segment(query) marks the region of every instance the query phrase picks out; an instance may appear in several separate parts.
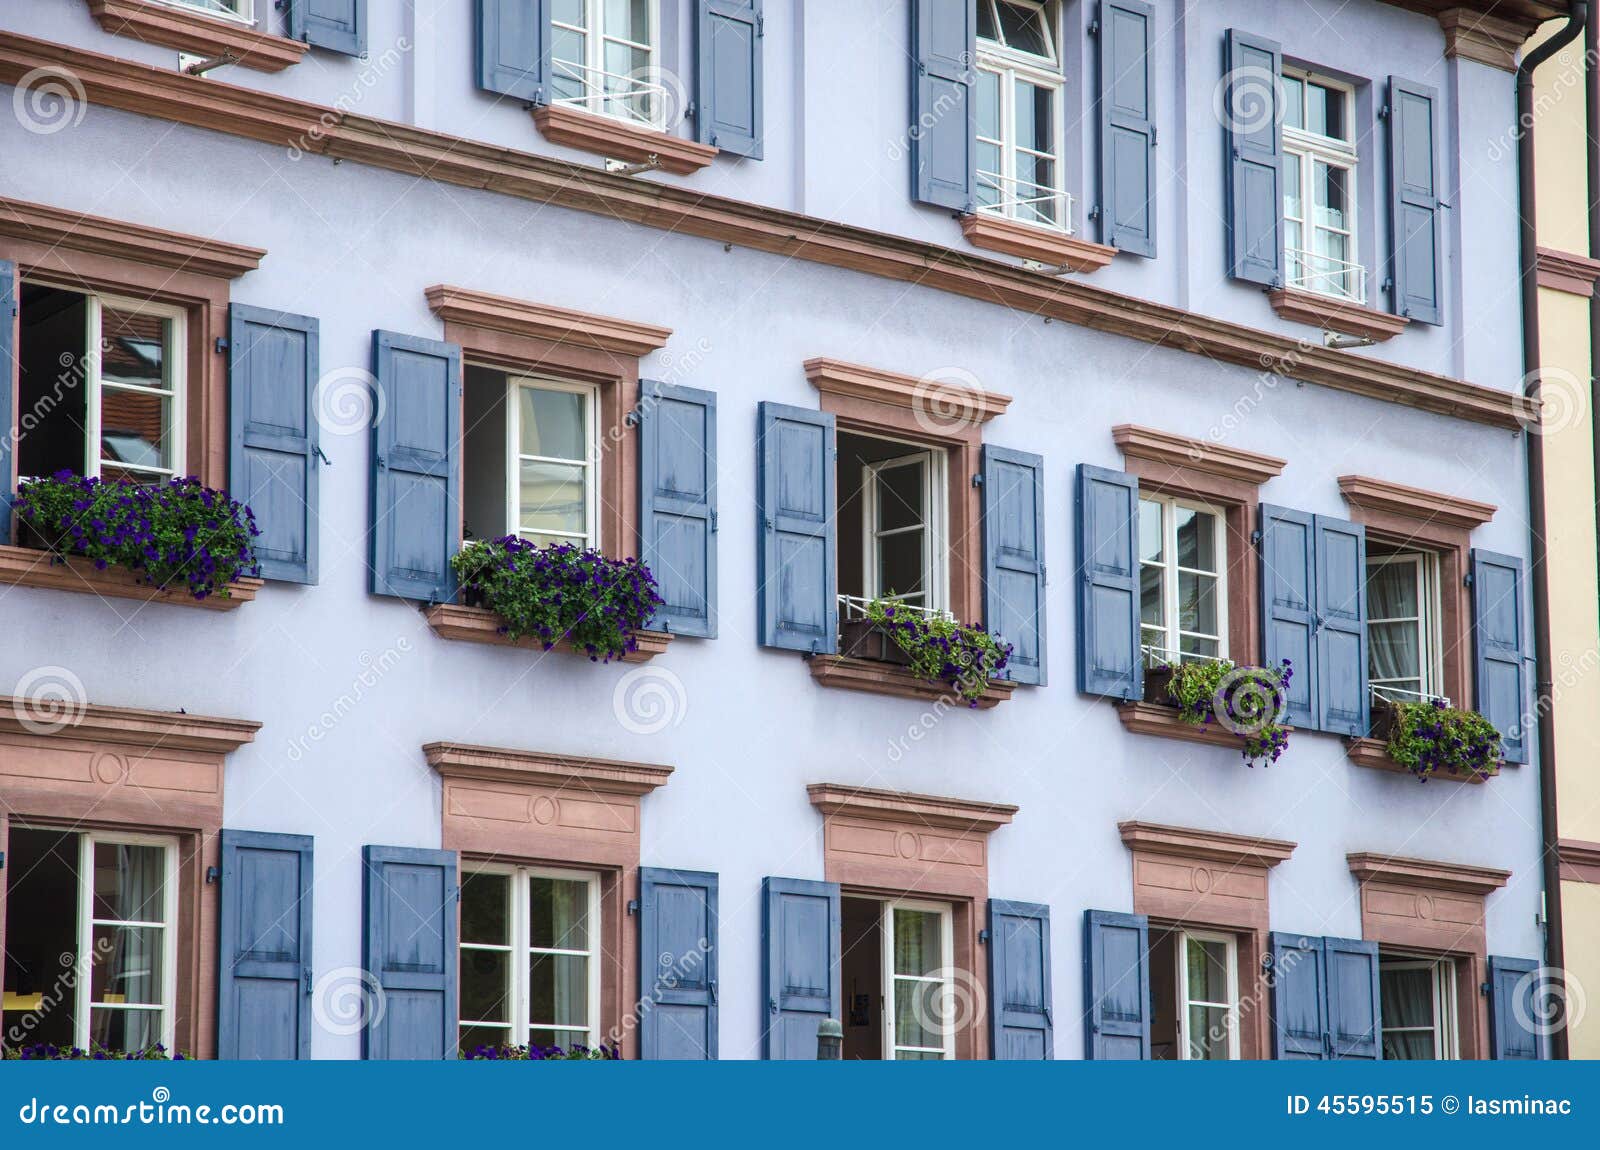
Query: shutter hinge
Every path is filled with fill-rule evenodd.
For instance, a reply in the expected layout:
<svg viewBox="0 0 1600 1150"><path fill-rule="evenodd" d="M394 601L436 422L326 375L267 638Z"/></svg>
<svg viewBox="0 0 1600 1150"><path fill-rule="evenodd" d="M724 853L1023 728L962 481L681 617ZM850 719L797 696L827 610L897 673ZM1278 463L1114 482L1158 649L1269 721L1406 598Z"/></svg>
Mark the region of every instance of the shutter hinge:
<svg viewBox="0 0 1600 1150"><path fill-rule="evenodd" d="M311 995L314 989L314 985L313 971L308 965L303 968L303 980L304 990L307 995Z"/></svg>
<svg viewBox="0 0 1600 1150"><path fill-rule="evenodd" d="M1158 128L1153 122L1150 131L1150 142L1152 147L1157 146L1158 140Z"/></svg>
<svg viewBox="0 0 1600 1150"><path fill-rule="evenodd" d="M5 852L2 850L0 850L0 870L4 870L5 856Z"/></svg>
<svg viewBox="0 0 1600 1150"><path fill-rule="evenodd" d="M774 530L774 525L773 521L770 517L764 519L764 526L766 531L770 533Z"/></svg>
<svg viewBox="0 0 1600 1150"><path fill-rule="evenodd" d="M982 928L978 934L978 939L981 944L986 944L990 941L991 933L988 928Z"/></svg>
<svg viewBox="0 0 1600 1150"><path fill-rule="evenodd" d="M1087 32L1090 37L1098 36L1100 29L1100 20L1096 18L1090 21L1087 28Z"/></svg>
<svg viewBox="0 0 1600 1150"><path fill-rule="evenodd" d="M1463 575L1463 586L1470 589L1473 585L1473 578L1472 573L1469 571Z"/></svg>
<svg viewBox="0 0 1600 1150"><path fill-rule="evenodd" d="M1101 217L1102 211L1101 207L1098 203L1093 205L1088 214L1088 219L1092 221L1098 221Z"/></svg>
<svg viewBox="0 0 1600 1150"><path fill-rule="evenodd" d="M689 101L685 108L685 118L698 119L698 104L694 101Z"/></svg>
<svg viewBox="0 0 1600 1150"><path fill-rule="evenodd" d="M318 444L314 449L314 458L319 459L321 463L328 466L332 466L332 461L326 454Z"/></svg>
<svg viewBox="0 0 1600 1150"><path fill-rule="evenodd" d="M975 488L981 488L984 484L984 478L982 473L975 473L971 479L971 486Z"/></svg>
<svg viewBox="0 0 1600 1150"><path fill-rule="evenodd" d="M230 346L229 340L225 337L217 337L215 340L215 349L216 353L221 354L229 350Z"/></svg>
<svg viewBox="0 0 1600 1150"><path fill-rule="evenodd" d="M454 889L454 901L458 903L462 902L462 886L458 883Z"/></svg>
<svg viewBox="0 0 1600 1150"><path fill-rule="evenodd" d="M756 35L760 37L764 36L764 12L758 12L756 15Z"/></svg>
<svg viewBox="0 0 1600 1150"><path fill-rule="evenodd" d="M1492 987L1490 982L1485 981L1479 985L1479 995L1485 997L1489 997L1492 992Z"/></svg>
<svg viewBox="0 0 1600 1150"><path fill-rule="evenodd" d="M1263 532L1258 528L1252 531L1250 537L1251 544L1260 545L1263 540Z"/></svg>
<svg viewBox="0 0 1600 1150"><path fill-rule="evenodd" d="M387 466L386 459L382 454L378 454L375 458L376 466L380 469L385 469Z"/></svg>
<svg viewBox="0 0 1600 1150"><path fill-rule="evenodd" d="M631 916L638 915L640 908L640 904L638 899L629 899L626 905L626 911L627 915Z"/></svg>
<svg viewBox="0 0 1600 1150"><path fill-rule="evenodd" d="M207 866L205 873L205 881L206 885L214 885L220 883L220 872L218 867L214 866Z"/></svg>
<svg viewBox="0 0 1600 1150"><path fill-rule="evenodd" d="M717 510L713 508L710 512L710 524L709 529L711 533L715 534L718 530L718 514Z"/></svg>
<svg viewBox="0 0 1600 1150"><path fill-rule="evenodd" d="M637 410L631 410L625 415L624 420L625 425L631 427L641 426L643 422L643 413Z"/></svg>
<svg viewBox="0 0 1600 1150"><path fill-rule="evenodd" d="M1376 116L1381 120L1386 120L1390 118L1391 114L1391 105L1385 102L1379 109Z"/></svg>

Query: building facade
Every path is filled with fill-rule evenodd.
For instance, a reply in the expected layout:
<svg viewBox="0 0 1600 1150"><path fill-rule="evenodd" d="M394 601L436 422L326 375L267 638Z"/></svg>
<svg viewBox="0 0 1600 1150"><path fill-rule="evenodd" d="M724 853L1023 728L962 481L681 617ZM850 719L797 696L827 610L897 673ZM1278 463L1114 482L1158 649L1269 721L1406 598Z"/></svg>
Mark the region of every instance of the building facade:
<svg viewBox="0 0 1600 1150"><path fill-rule="evenodd" d="M988 0L296 3L27 0L0 9L0 255L12 372L0 686L6 1044L172 1046L203 1057L446 1057L482 1045L618 1044L627 1057L814 1058L821 1021L841 1022L845 1057L1538 1057L1544 1045L1530 1001L1544 949L1539 789L1530 654L1512 55L1557 5L1462 4ZM190 474L255 509L261 575L202 601L81 558L54 565L24 513L29 482L58 473L155 482ZM646 562L665 601L622 662L503 633L504 619L459 588L452 556L505 535ZM1435 698L1490 720L1503 740L1493 778L1417 777L1391 755L1388 723ZM959 686L918 678L869 603L922 621L975 623L1011 647L1000 677ZM1287 748L1247 764L1250 696L1275 698L1285 660ZM1185 723L1167 681L1193 690Z"/></svg>

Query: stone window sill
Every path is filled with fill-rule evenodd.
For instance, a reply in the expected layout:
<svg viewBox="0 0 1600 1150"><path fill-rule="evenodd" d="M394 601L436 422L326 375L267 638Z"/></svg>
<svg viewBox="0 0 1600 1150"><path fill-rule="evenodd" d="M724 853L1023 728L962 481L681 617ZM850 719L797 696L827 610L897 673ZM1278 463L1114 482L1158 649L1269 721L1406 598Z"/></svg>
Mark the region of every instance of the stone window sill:
<svg viewBox="0 0 1600 1150"><path fill-rule="evenodd" d="M1383 342L1404 331L1410 321L1405 317L1379 311L1357 304L1299 290L1279 289L1269 293L1269 300L1275 312L1283 318L1321 328L1325 331L1360 337L1376 342Z"/></svg>
<svg viewBox="0 0 1600 1150"><path fill-rule="evenodd" d="M117 598L218 611L230 611L247 602L253 601L264 581L254 578L239 578L229 585L230 597L212 596L198 600L184 588L159 589L138 581L136 573L117 567L98 570L91 560L69 557L63 562L57 561L50 553L32 548L5 545L0 547L0 585L40 588L92 594L102 598Z"/></svg>
<svg viewBox="0 0 1600 1150"><path fill-rule="evenodd" d="M1389 754L1385 740L1374 738L1347 738L1345 742L1347 756L1353 764L1363 767L1408 775L1413 775L1408 768L1396 762ZM1479 784L1486 782L1484 778L1445 773L1427 776L1429 780L1460 783Z"/></svg>
<svg viewBox="0 0 1600 1150"><path fill-rule="evenodd" d="M678 175L689 175L709 165L719 152L715 147L680 138L661 131L631 125L612 118L561 106L544 105L534 109L533 117L538 130L550 142L598 154L608 159L644 164L653 163L663 171Z"/></svg>
<svg viewBox="0 0 1600 1150"><path fill-rule="evenodd" d="M1131 701L1116 704L1118 716L1126 730L1132 733L1175 739L1231 749L1238 752L1243 750L1244 740L1242 736L1229 731L1217 723L1192 724L1183 720L1176 706L1143 701Z"/></svg>
<svg viewBox="0 0 1600 1150"><path fill-rule="evenodd" d="M870 693L935 702L942 700L955 707L967 707L967 702L947 684L931 682L916 677L906 668L874 660L828 655L808 656L812 678L821 686L851 689ZM1011 698L1016 686L1012 681L990 680L977 702L977 709L990 709Z"/></svg>
<svg viewBox="0 0 1600 1150"><path fill-rule="evenodd" d="M429 627L442 638L543 652L543 642L527 636L514 640L499 632L504 619L492 610L454 604L439 604L426 609L424 616ZM665 632L646 631L637 633L638 648L619 659L625 663L643 663L666 651L673 636ZM551 651L587 656L584 652L567 641L561 641L552 646Z"/></svg>
<svg viewBox="0 0 1600 1150"><path fill-rule="evenodd" d="M1116 249L1077 238L1054 229L1008 219L983 212L961 216L961 225L964 236L973 246L1081 273L1092 272L1112 262Z"/></svg>
<svg viewBox="0 0 1600 1150"><path fill-rule="evenodd" d="M265 72L278 72L298 62L309 49L306 43L257 30L249 25L209 16L201 12L146 0L90 0L91 14L105 32L209 58L228 56L237 65Z"/></svg>

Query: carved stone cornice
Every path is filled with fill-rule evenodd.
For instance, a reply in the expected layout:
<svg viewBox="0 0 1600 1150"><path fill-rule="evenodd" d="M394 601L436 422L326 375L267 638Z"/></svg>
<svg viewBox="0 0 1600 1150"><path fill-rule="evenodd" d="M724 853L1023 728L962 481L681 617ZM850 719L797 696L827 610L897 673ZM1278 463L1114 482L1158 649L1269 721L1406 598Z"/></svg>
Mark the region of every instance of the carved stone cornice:
<svg viewBox="0 0 1600 1150"><path fill-rule="evenodd" d="M0 236L13 236L75 251L112 256L132 261L229 279L233 279L258 268L266 250L80 213L32 202L0 197Z"/></svg>
<svg viewBox="0 0 1600 1150"><path fill-rule="evenodd" d="M806 360L803 365L807 378L819 392L857 398L925 412L934 426L943 427L962 422L982 424L1003 413L1012 401L1012 397L973 386L937 373L917 377L819 357Z"/></svg>
<svg viewBox="0 0 1600 1150"><path fill-rule="evenodd" d="M898 823L913 823L917 825L988 834L1011 821L1019 809L1016 805L850 786L844 784L818 783L806 787L811 803L824 815Z"/></svg>
<svg viewBox="0 0 1600 1150"><path fill-rule="evenodd" d="M1125 455L1149 460L1180 469L1193 469L1254 485L1259 485L1280 474L1287 464L1286 460L1264 454L1130 424L1121 424L1112 428L1113 441Z"/></svg>
<svg viewBox="0 0 1600 1150"><path fill-rule="evenodd" d="M565 788L570 787L594 793L641 796L666 783L674 770L670 767L580 756L471 745L444 741L428 743L422 748L427 762L444 778Z"/></svg>
<svg viewBox="0 0 1600 1150"><path fill-rule="evenodd" d="M669 328L551 306L449 285L435 285L424 290L429 307L443 320L604 351L617 355L637 358L664 346L672 333Z"/></svg>
<svg viewBox="0 0 1600 1150"><path fill-rule="evenodd" d="M1339 489L1348 504L1367 510L1422 520L1448 527L1470 531L1489 522L1497 509L1495 505L1394 483L1368 476L1346 475L1338 478Z"/></svg>

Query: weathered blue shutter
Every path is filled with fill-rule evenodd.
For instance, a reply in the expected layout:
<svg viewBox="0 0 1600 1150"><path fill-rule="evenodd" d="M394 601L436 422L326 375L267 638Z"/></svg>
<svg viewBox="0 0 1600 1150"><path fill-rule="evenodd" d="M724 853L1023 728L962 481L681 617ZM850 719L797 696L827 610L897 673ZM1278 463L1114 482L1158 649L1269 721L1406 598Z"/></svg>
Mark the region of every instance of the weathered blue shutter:
<svg viewBox="0 0 1600 1150"><path fill-rule="evenodd" d="M1320 515L1315 517L1316 561L1316 654L1317 730L1349 736L1367 736L1370 726L1368 682L1365 537L1364 526Z"/></svg>
<svg viewBox="0 0 1600 1150"><path fill-rule="evenodd" d="M713 873L640 868L640 1046L642 1058L662 1060L716 1060L718 1053L717 957L718 903L718 876Z"/></svg>
<svg viewBox="0 0 1600 1150"><path fill-rule="evenodd" d="M696 122L698 139L726 152L758 159L762 156L763 122L763 25L762 0L697 0L696 40L697 46Z"/></svg>
<svg viewBox="0 0 1600 1150"><path fill-rule="evenodd" d="M1138 1060L1151 1058L1151 1025L1148 922L1147 916L1090 910L1085 912L1085 1041L1087 1058L1109 1060Z"/></svg>
<svg viewBox="0 0 1600 1150"><path fill-rule="evenodd" d="M1150 49L1155 41L1153 8L1140 0L1102 0L1099 18L1100 201L1098 208L1101 241L1120 250L1147 257L1156 256L1155 83Z"/></svg>
<svg viewBox="0 0 1600 1150"><path fill-rule="evenodd" d="M476 58L479 88L530 103L545 102L544 88L550 68L550 0L476 0Z"/></svg>
<svg viewBox="0 0 1600 1150"><path fill-rule="evenodd" d="M1526 690L1524 655L1523 566L1522 559L1473 548L1471 555L1474 617L1473 633L1475 708L1501 732L1504 760L1522 764L1528 761L1527 733L1524 729Z"/></svg>
<svg viewBox="0 0 1600 1150"><path fill-rule="evenodd" d="M221 858L218 995L218 1058L229 1060L272 1059L281 1060L307 1059L311 1056L313 839L305 836L222 829Z"/></svg>
<svg viewBox="0 0 1600 1150"><path fill-rule="evenodd" d="M1388 125L1390 172L1391 309L1396 313L1419 323L1442 324L1442 222L1436 140L1438 90L1390 76L1389 80Z"/></svg>
<svg viewBox="0 0 1600 1150"><path fill-rule="evenodd" d="M760 509L762 537L758 570L760 629L763 645L812 653L833 653L837 651L836 486L835 420L832 414L762 401L759 407Z"/></svg>
<svg viewBox="0 0 1600 1150"><path fill-rule="evenodd" d="M1280 101L1281 48L1276 42L1233 29L1226 33L1223 118L1227 153L1226 208L1230 274L1236 279L1276 287L1283 286L1285 271L1282 228Z"/></svg>
<svg viewBox="0 0 1600 1150"><path fill-rule="evenodd" d="M460 544L461 424L461 349L456 345L383 331L374 331L374 369L379 395L372 437L371 525L371 589L374 593L435 602L447 601L454 595L456 583L449 562Z"/></svg>
<svg viewBox="0 0 1600 1150"><path fill-rule="evenodd" d="M319 430L313 399L319 372L319 322L313 318L235 304L230 306L229 361L230 447L230 495L252 508L260 534L255 547L264 578L316 584L319 526Z"/></svg>
<svg viewBox="0 0 1600 1150"><path fill-rule="evenodd" d="M367 38L367 0L290 0L288 11L289 36L312 46L354 56L365 55Z"/></svg>
<svg viewBox="0 0 1600 1150"><path fill-rule="evenodd" d="M1321 1060L1327 1057L1327 1001L1323 938L1274 932L1270 935L1271 963L1269 972L1275 1059Z"/></svg>
<svg viewBox="0 0 1600 1150"><path fill-rule="evenodd" d="M373 1007L363 1031L363 1058L374 1060L431 1060L456 1058L458 1049L457 955L457 855L452 851L374 846L363 847L364 882L363 917L363 967L379 984L382 1008Z"/></svg>
<svg viewBox="0 0 1600 1150"><path fill-rule="evenodd" d="M680 635L714 637L716 633L717 539L716 482L716 395L711 392L649 380L641 380L639 443L640 477L640 555L656 578L664 602L650 625Z"/></svg>
<svg viewBox="0 0 1600 1150"><path fill-rule="evenodd" d="M969 0L912 0L911 41L915 51L911 88L911 122L909 129L913 198L921 202L969 213L974 207L976 156L976 104L971 90L976 54L976 5Z"/></svg>
<svg viewBox="0 0 1600 1150"><path fill-rule="evenodd" d="M1376 942L1328 937L1323 940L1327 1001L1328 1056L1337 1059L1377 1060L1382 1058L1378 946Z"/></svg>
<svg viewBox="0 0 1600 1150"><path fill-rule="evenodd" d="M14 343L18 320L19 295L15 262L0 259L0 545L9 545L12 540L12 508L16 487L15 463L16 415L12 406L14 389L18 378L17 350Z"/></svg>
<svg viewBox="0 0 1600 1150"><path fill-rule="evenodd" d="M763 1032L763 1054L769 1060L815 1060L817 1049L817 1026L826 1018L840 1019L840 978L839 967L841 918L840 887L836 883L768 877L763 879L763 977L767 1016Z"/></svg>
<svg viewBox="0 0 1600 1150"><path fill-rule="evenodd" d="M1315 533L1312 515L1263 503L1260 508L1260 561L1263 658L1265 665L1276 667L1288 658L1292 669L1287 712L1288 721L1299 728L1314 729L1317 721L1317 703Z"/></svg>
<svg viewBox="0 0 1600 1150"><path fill-rule="evenodd" d="M1046 682L1045 651L1045 572L1043 497L1043 462L1041 456L984 444L982 451L982 529L985 581L985 625L989 632L1014 645L1005 673L1007 678L1018 683L1042 685Z"/></svg>
<svg viewBox="0 0 1600 1150"><path fill-rule="evenodd" d="M1138 555L1138 480L1131 475L1082 464L1078 467L1076 496L1078 592L1078 687L1081 692L1132 700L1142 695L1143 672L1139 626L1140 597Z"/></svg>
<svg viewBox="0 0 1600 1150"><path fill-rule="evenodd" d="M1054 1059L1052 1014L1049 906L992 899L988 900L990 1024L992 1057L997 1060L1045 1060Z"/></svg>
<svg viewBox="0 0 1600 1150"><path fill-rule="evenodd" d="M1491 1058L1512 1060L1536 1060L1542 1057L1542 1045L1538 1027L1541 1017L1540 965L1537 961L1490 956L1488 960L1490 996Z"/></svg>

